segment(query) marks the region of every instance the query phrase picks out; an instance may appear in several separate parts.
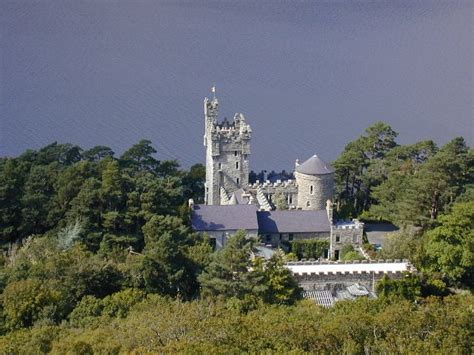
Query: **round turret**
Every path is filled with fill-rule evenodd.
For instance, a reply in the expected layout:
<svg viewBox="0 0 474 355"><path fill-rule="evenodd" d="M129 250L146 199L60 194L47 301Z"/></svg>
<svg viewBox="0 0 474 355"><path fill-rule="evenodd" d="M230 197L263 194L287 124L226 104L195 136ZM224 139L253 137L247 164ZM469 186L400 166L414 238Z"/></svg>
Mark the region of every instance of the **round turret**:
<svg viewBox="0 0 474 355"><path fill-rule="evenodd" d="M325 209L327 200L332 200L333 196L334 180L334 175L335 169L329 164L325 162L316 155L314 155L303 163L296 166L295 173L296 183L298 187L298 194L297 207L306 210L316 210Z"/></svg>

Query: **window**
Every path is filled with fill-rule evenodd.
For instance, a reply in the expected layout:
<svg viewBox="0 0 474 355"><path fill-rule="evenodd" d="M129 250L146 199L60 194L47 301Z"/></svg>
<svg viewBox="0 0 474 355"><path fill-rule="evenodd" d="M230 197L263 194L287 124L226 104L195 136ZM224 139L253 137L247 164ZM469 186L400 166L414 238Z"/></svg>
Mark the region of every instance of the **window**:
<svg viewBox="0 0 474 355"><path fill-rule="evenodd" d="M290 233L288 239L290 241L292 241L294 236L292 233Z"/></svg>
<svg viewBox="0 0 474 355"><path fill-rule="evenodd" d="M291 204L293 203L293 199L291 194L289 194L288 197L288 204L292 205Z"/></svg>
<svg viewBox="0 0 474 355"><path fill-rule="evenodd" d="M236 169L239 169L239 162L236 162L235 165Z"/></svg>
<svg viewBox="0 0 474 355"><path fill-rule="evenodd" d="M209 241L213 251L217 250L216 249L217 244L216 242L216 238L210 238Z"/></svg>
<svg viewBox="0 0 474 355"><path fill-rule="evenodd" d="M237 156L238 154L238 152L236 151L234 151L234 156Z"/></svg>
<svg viewBox="0 0 474 355"><path fill-rule="evenodd" d="M236 180L237 184L240 184L240 179L238 177Z"/></svg>
<svg viewBox="0 0 474 355"><path fill-rule="evenodd" d="M312 206L311 205L310 201L307 201L306 206L308 207Z"/></svg>
<svg viewBox="0 0 474 355"><path fill-rule="evenodd" d="M310 194L312 195L314 191L314 188L312 184L310 187Z"/></svg>
<svg viewBox="0 0 474 355"><path fill-rule="evenodd" d="M338 243L340 242L340 235L336 235L335 239L337 244Z"/></svg>
<svg viewBox="0 0 474 355"><path fill-rule="evenodd" d="M335 250L334 260L335 258L335 260L339 260L339 250Z"/></svg>
<svg viewBox="0 0 474 355"><path fill-rule="evenodd" d="M220 162L218 165L219 171L222 167L222 165Z"/></svg>

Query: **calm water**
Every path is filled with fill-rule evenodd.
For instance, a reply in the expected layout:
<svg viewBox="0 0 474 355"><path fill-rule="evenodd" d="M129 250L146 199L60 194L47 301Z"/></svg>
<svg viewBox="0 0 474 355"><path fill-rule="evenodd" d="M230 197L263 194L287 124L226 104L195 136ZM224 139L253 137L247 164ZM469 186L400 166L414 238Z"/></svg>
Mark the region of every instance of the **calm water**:
<svg viewBox="0 0 474 355"><path fill-rule="evenodd" d="M238 111L245 114L254 130L252 168L291 168L296 158L305 159L316 152L328 160L336 158L346 143L360 135L367 126L378 120L387 120L400 134L400 142L405 144L431 137L441 144L461 134L473 145L473 1L396 1L226 2L215 2L99 1L4 1L0 1L1 55L0 155L17 155L29 147L37 148L52 141L71 142L88 148L101 143L120 153L143 137L154 141L160 158L178 158L184 166L204 161L202 101L212 84L216 84L221 105L221 114L230 118Z"/></svg>

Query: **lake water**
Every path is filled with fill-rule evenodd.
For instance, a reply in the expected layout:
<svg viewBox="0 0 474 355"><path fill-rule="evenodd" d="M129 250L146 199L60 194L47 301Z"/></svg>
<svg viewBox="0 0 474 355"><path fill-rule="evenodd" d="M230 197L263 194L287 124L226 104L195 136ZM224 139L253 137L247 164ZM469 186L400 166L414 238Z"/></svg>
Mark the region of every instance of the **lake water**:
<svg viewBox="0 0 474 355"><path fill-rule="evenodd" d="M251 163L253 169L292 169L295 158L304 159L316 153L327 160L335 159L347 143L360 135L367 126L378 120L384 120L400 133L399 143L410 143L430 138L441 144L461 134L472 146L473 140L473 1L356 1L254 2L200 1L180 2L136 1L4 1L0 1L1 51L0 155L18 155L28 147L37 148L53 141L76 143L86 148L106 144L119 153L143 138L152 139L157 149L159 158L177 158L185 166L204 161L202 100L214 83L221 106L221 118L232 118L235 112L243 112L254 130Z"/></svg>

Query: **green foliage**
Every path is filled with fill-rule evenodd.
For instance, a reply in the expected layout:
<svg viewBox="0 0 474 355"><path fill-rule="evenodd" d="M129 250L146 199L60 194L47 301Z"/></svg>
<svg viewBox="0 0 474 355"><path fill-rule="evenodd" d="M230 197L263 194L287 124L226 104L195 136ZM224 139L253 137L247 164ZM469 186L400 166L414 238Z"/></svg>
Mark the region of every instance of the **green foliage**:
<svg viewBox="0 0 474 355"><path fill-rule="evenodd" d="M202 289L202 295L209 297L223 297L231 300L232 304L240 310L247 311L256 307L260 302L280 304L292 304L301 297L300 289L289 270L284 267L284 258L282 254L278 253L269 260L265 260L259 257L253 257L255 240L247 237L244 231L240 231L228 240L228 244L220 251L214 255L214 259L199 277Z"/></svg>
<svg viewBox="0 0 474 355"><path fill-rule="evenodd" d="M340 256L343 261L363 260L366 259L357 251L356 251L352 245L349 244L344 246L341 250Z"/></svg>
<svg viewBox="0 0 474 355"><path fill-rule="evenodd" d="M301 290L297 282L290 271L284 267L285 259L282 252L278 252L267 261L260 259L255 260L253 267L256 273L262 273L263 277L262 283L264 287L259 296L265 303L274 304L281 304L291 305L301 298Z"/></svg>
<svg viewBox="0 0 474 355"><path fill-rule="evenodd" d="M203 300L184 302L152 295L131 307L125 316L107 317L91 326L73 326L66 324L59 326L45 326L16 331L0 338L0 348L10 353L36 353L40 350L55 353L260 353L416 353L438 354L451 353L462 354L471 352L472 342L472 308L474 304L474 297L459 295L447 297L443 300L431 298L415 303L399 298L373 300L361 299L354 302L342 302L329 309L322 308L309 301L299 302L293 306L257 304L251 312L240 312L227 302Z"/></svg>
<svg viewBox="0 0 474 355"><path fill-rule="evenodd" d="M381 162L392 149L397 146L395 139L398 134L390 126L383 122L379 121L366 129L366 135L362 136L356 140L348 144L342 154L334 163L336 170L336 198L338 202L338 215L342 217L349 217L348 213L352 212L354 217L369 207L372 202L370 194L372 187L378 184L383 177L383 171Z"/></svg>
<svg viewBox="0 0 474 355"><path fill-rule="evenodd" d="M474 182L474 174L471 167L474 163L472 149L468 148L462 138L456 138L447 144L440 150L436 152L433 148L427 150L425 145L418 144L411 154L398 154L390 159L396 158L392 168L399 168L390 171L385 181L379 185L373 188L373 197L378 202L371 207L371 214L387 219L399 225L418 225L426 228L437 218L439 213L443 211L460 195L465 191L466 187ZM420 152L427 151L421 155L424 159L420 159Z"/></svg>
<svg viewBox="0 0 474 355"><path fill-rule="evenodd" d="M421 296L421 283L420 279L416 276L410 275L407 274L404 278L400 279L391 279L386 276L377 284L377 293L381 298L394 297L400 297L409 300L414 300Z"/></svg>
<svg viewBox="0 0 474 355"><path fill-rule="evenodd" d="M46 320L57 321L62 318L64 310L64 304L67 292L58 282L51 280L45 282L37 279L27 279L9 283L2 294L4 311L3 310L8 328L13 329L17 329L31 326L37 322Z"/></svg>
<svg viewBox="0 0 474 355"><path fill-rule="evenodd" d="M324 256L324 252L329 248L329 241L325 240L311 239L305 240L295 240L291 242L291 252L296 255L298 259L306 258L307 259L317 259Z"/></svg>
<svg viewBox="0 0 474 355"><path fill-rule="evenodd" d="M469 353L472 295L446 296L453 286L472 286L472 220L473 153L461 139L455 139L440 150L430 141L408 146L395 145L396 132L381 122L367 129L366 135L348 145L337 163L337 191L339 210L356 215L362 211L408 224L421 224L424 229L418 234L405 232L391 239L380 254L389 259L409 257L423 274L423 279L386 280L380 284L381 300L340 303L328 311L308 301L300 301L301 291L290 272L283 264L289 257L278 254L267 261L254 254L254 241L240 231L222 251L213 252L208 237L191 233L186 199L193 198L197 204L203 199L205 168L200 164L181 172L176 161L158 161L150 141L142 140L117 159L110 148L98 146L84 152L79 146L54 143L37 151L29 150L17 158L0 158L0 246L5 252L0 253L0 350L7 353L144 353L302 352L321 353L424 353ZM293 258L319 258L329 246L327 241L293 241ZM419 298L420 294L443 296L443 300ZM353 250L345 250L343 258L356 258Z"/></svg>
<svg viewBox="0 0 474 355"><path fill-rule="evenodd" d="M366 134L348 144L342 154L334 163L335 168L337 215L344 218L362 215L374 219L390 221L402 226L417 225L426 228L459 196L465 192L468 187L474 185L474 152L466 144L463 138L455 138L439 150L432 141L422 141L412 145L398 146L395 141L397 134L386 123L378 122L366 130Z"/></svg>
<svg viewBox="0 0 474 355"><path fill-rule="evenodd" d="M469 286L473 288L474 268L474 201L454 203L450 212L440 217L438 226L432 230L427 232L426 254L430 261L427 267L429 270L442 273L452 282L462 281Z"/></svg>
<svg viewBox="0 0 474 355"><path fill-rule="evenodd" d="M256 240L247 238L245 231L239 231L237 234L229 238L226 246L221 250L215 254L213 259L205 271L198 277L202 288L202 294L205 296L221 296L226 298L235 297L242 300L247 294L252 294L255 288L259 287L262 276L257 273L248 272L252 265L251 257Z"/></svg>
<svg viewBox="0 0 474 355"><path fill-rule="evenodd" d="M275 194L273 201L275 205L276 209L281 210L288 210L288 202L287 198L285 194L281 192L279 192Z"/></svg>

